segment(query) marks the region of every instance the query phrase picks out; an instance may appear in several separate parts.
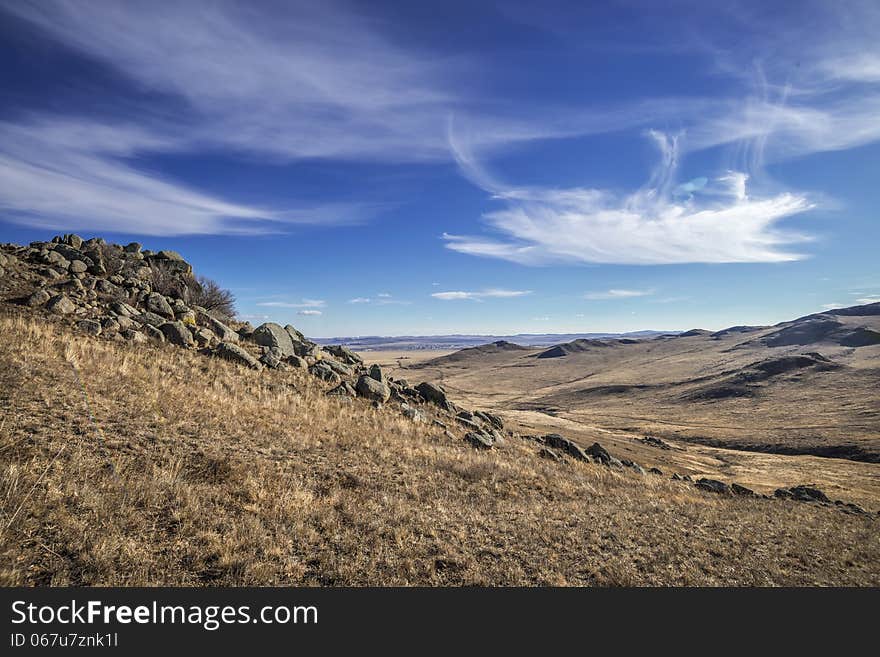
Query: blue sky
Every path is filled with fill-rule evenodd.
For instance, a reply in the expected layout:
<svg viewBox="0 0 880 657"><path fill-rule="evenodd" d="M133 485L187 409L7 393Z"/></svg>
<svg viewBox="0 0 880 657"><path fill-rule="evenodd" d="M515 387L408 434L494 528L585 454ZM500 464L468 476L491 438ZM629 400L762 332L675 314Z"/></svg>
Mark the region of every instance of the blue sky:
<svg viewBox="0 0 880 657"><path fill-rule="evenodd" d="M825 308L880 300L880 223L880 7L874 2L818 3L543 3L84 2L0 0L0 240L23 243L70 231L181 251L197 270L235 291L243 317L293 323L309 335L578 332L679 329L776 322Z"/></svg>

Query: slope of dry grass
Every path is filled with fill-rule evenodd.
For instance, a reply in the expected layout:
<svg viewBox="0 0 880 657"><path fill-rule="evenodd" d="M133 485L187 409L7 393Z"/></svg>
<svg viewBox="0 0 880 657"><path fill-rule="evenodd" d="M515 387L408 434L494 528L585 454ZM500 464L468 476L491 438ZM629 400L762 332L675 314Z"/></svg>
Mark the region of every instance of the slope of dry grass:
<svg viewBox="0 0 880 657"><path fill-rule="evenodd" d="M257 373L173 347L136 346L75 335L66 328L12 312L0 316L0 583L7 585L210 585L521 584L606 585L720 584L749 585L880 585L880 536L877 519L796 502L719 498L666 478L628 474L593 465L548 462L537 457L534 443L510 437L501 449L480 453L433 428L404 419L393 408L327 399L323 385L303 372Z"/></svg>

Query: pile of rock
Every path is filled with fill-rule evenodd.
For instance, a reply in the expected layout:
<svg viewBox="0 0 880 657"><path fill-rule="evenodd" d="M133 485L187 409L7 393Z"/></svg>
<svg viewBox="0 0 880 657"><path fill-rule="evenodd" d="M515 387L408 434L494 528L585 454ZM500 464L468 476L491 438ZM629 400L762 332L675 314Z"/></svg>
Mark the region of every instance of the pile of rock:
<svg viewBox="0 0 880 657"><path fill-rule="evenodd" d="M47 313L89 335L134 342L156 341L191 349L256 370L303 370L329 385L328 395L349 399L361 398L377 406L394 403L405 417L420 424L432 421L446 430L447 435L456 436L448 427L460 426L465 442L482 449L494 447L503 443L503 422L495 414L459 410L440 386L426 381L412 387L406 380L388 377L378 365L367 366L361 357L343 345L318 346L293 326L268 322L256 327L217 316L204 308L187 301L189 288L194 281L192 266L174 251L148 251L136 242L125 245L109 244L101 238L87 239L71 234L24 246L4 245L0 249L0 292L7 299L15 289L18 303Z"/></svg>

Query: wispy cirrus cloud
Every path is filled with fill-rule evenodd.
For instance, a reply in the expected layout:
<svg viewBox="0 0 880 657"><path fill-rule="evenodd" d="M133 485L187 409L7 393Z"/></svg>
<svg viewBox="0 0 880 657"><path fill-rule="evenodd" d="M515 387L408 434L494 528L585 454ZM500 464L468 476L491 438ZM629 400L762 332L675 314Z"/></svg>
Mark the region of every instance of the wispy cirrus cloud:
<svg viewBox="0 0 880 657"><path fill-rule="evenodd" d="M797 260L803 256L788 249L791 244L808 240L807 236L777 227L781 220L808 210L814 206L805 195L787 192L765 197L752 197L747 190L748 174L731 171L707 183L697 195L682 200L672 194L680 154L678 138L651 131L650 136L660 149L661 161L644 188L623 195L607 190L583 188L557 189L506 186L495 179L451 135L450 144L465 175L506 206L483 216L495 235L484 237L443 234L449 249L472 255L499 258L529 265L556 263L652 264L746 262L775 262Z"/></svg>
<svg viewBox="0 0 880 657"><path fill-rule="evenodd" d="M317 299L312 299L304 298L298 302L282 301L267 301L257 302L255 305L263 307L290 308L322 308L326 306L326 301Z"/></svg>
<svg viewBox="0 0 880 657"><path fill-rule="evenodd" d="M491 288L478 291L448 291L432 293L430 296L434 298L446 301L459 300L482 300L488 298L512 298L525 296L531 294L531 290L514 290Z"/></svg>
<svg viewBox="0 0 880 657"><path fill-rule="evenodd" d="M641 297L652 295L654 290L617 289L610 289L606 291L596 292L591 292L584 294L584 298L590 300L598 300L621 299Z"/></svg>
<svg viewBox="0 0 880 657"><path fill-rule="evenodd" d="M301 310L297 312L297 315L302 316L318 316L322 315L322 311L318 310L308 309L306 310Z"/></svg>
<svg viewBox="0 0 880 657"><path fill-rule="evenodd" d="M321 224L350 223L365 218L369 210L366 205L339 203L315 204L283 209L233 203L155 174L139 170L133 163L142 152L177 152L183 147L173 138L130 123L103 123L87 120L61 119L42 116L19 122L0 121L0 206L8 220L51 228L105 230L124 233L152 235L205 234L253 234L279 231L292 224Z"/></svg>
<svg viewBox="0 0 880 657"><path fill-rule="evenodd" d="M353 298L348 301L349 304L355 304L364 305L369 304L382 306L391 305L411 305L410 301L395 298L391 293L378 293L375 298L365 297L357 297Z"/></svg>

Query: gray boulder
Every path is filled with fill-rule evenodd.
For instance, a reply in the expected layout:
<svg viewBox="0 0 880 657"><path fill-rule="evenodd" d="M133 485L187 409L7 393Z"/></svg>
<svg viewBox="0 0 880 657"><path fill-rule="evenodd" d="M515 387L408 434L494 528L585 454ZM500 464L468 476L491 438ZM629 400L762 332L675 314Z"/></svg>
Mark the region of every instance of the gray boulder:
<svg viewBox="0 0 880 657"><path fill-rule="evenodd" d="M203 327L199 328L193 328L194 331L193 336L198 346L203 347L209 346L211 344L216 340L215 334L209 329Z"/></svg>
<svg viewBox="0 0 880 657"><path fill-rule="evenodd" d="M125 328L120 333L124 339L134 342L138 343L142 343L147 341L147 337L142 333L136 330L129 328Z"/></svg>
<svg viewBox="0 0 880 657"><path fill-rule="evenodd" d="M84 262L80 260L74 260L70 262L69 269L67 270L73 274L79 274L84 273L88 270L88 265Z"/></svg>
<svg viewBox="0 0 880 657"><path fill-rule="evenodd" d="M293 342L312 344L301 332L291 325L289 324L285 325L284 329L288 334Z"/></svg>
<svg viewBox="0 0 880 657"><path fill-rule="evenodd" d="M375 380L381 383L386 383L386 378L381 368L378 364L372 364L369 369L369 376Z"/></svg>
<svg viewBox="0 0 880 657"><path fill-rule="evenodd" d="M239 334L228 327L223 323L212 315L205 309L197 306L194 309L196 313L197 320L210 329L213 333L217 335L220 340L226 342L239 342Z"/></svg>
<svg viewBox="0 0 880 657"><path fill-rule="evenodd" d="M472 446L478 449L491 449L494 444L492 438L480 432L469 432L464 435L464 440Z"/></svg>
<svg viewBox="0 0 880 657"><path fill-rule="evenodd" d="M103 329L99 322L92 320L81 320L75 323L76 328L85 333L95 336L99 335Z"/></svg>
<svg viewBox="0 0 880 657"><path fill-rule="evenodd" d="M428 382L422 382L415 388L419 395L427 401L436 405L446 410L454 410L454 406L447 398L445 391L438 386Z"/></svg>
<svg viewBox="0 0 880 657"><path fill-rule="evenodd" d="M424 412L405 403L401 405L401 411L404 416L416 423L427 423L427 417Z"/></svg>
<svg viewBox="0 0 880 657"><path fill-rule="evenodd" d="M173 319L175 315L171 306L163 295L154 292L149 294L146 301L146 307L148 311L167 318Z"/></svg>
<svg viewBox="0 0 880 657"><path fill-rule="evenodd" d="M622 467L623 465L621 461L614 457L600 444L597 442L584 451L589 455L604 465L611 467Z"/></svg>
<svg viewBox="0 0 880 657"><path fill-rule="evenodd" d="M268 349L261 357L259 361L271 369L278 369L283 363L283 356L279 348L275 347Z"/></svg>
<svg viewBox="0 0 880 657"><path fill-rule="evenodd" d="M498 430L503 430L503 422L499 416L492 414L488 412L478 410L474 412L475 416L488 423Z"/></svg>
<svg viewBox="0 0 880 657"><path fill-rule="evenodd" d="M815 502L830 503L831 501L823 492L814 486L804 485L799 485L788 489L777 489L774 494L778 497L788 497L799 501L810 502Z"/></svg>
<svg viewBox="0 0 880 657"><path fill-rule="evenodd" d="M346 381L342 381L339 385L325 393L329 396L348 397L355 397L357 393L353 387Z"/></svg>
<svg viewBox="0 0 880 657"><path fill-rule="evenodd" d="M47 309L55 313L64 315L73 313L76 309L75 305L67 296L60 294L50 299L46 306Z"/></svg>
<svg viewBox="0 0 880 657"><path fill-rule="evenodd" d="M121 301L115 301L110 306L111 310L119 315L130 317L135 317L140 314L138 310L126 303Z"/></svg>
<svg viewBox="0 0 880 657"><path fill-rule="evenodd" d="M730 487L732 492L736 495L740 496L749 497L753 497L756 495L754 491L748 488L737 483L732 483Z"/></svg>
<svg viewBox="0 0 880 657"><path fill-rule="evenodd" d="M569 439L565 438L559 434L552 433L542 437L546 445L558 449L574 458L588 463L592 460L585 450Z"/></svg>
<svg viewBox="0 0 880 657"><path fill-rule="evenodd" d="M309 368L310 373L320 379L334 384L340 382L340 376L329 367L326 363L319 361Z"/></svg>
<svg viewBox="0 0 880 657"><path fill-rule="evenodd" d="M182 322L176 321L171 322L166 322L159 327L160 330L168 342L183 347L190 347L194 345L194 339L192 334L186 326Z"/></svg>
<svg viewBox="0 0 880 657"><path fill-rule="evenodd" d="M70 262L60 253L54 250L48 252L44 258L45 263L65 270L69 268Z"/></svg>
<svg viewBox="0 0 880 657"><path fill-rule="evenodd" d="M547 447L542 447L538 453L538 457L557 462L561 460L561 457L553 450Z"/></svg>
<svg viewBox="0 0 880 657"><path fill-rule="evenodd" d="M221 342L215 349L213 353L216 356L224 359L259 371L263 367L257 360L241 347L235 343L227 342Z"/></svg>
<svg viewBox="0 0 880 657"><path fill-rule="evenodd" d="M298 356L294 355L287 358L287 363L293 367L299 369L308 369L308 363L302 358Z"/></svg>
<svg viewBox="0 0 880 657"><path fill-rule="evenodd" d="M148 325L157 328L161 327L167 321L164 317L148 311L139 314L133 319L144 325Z"/></svg>
<svg viewBox="0 0 880 657"><path fill-rule="evenodd" d="M62 241L66 244L70 246L75 249L79 249L82 247L84 240L79 236L75 234L67 234L63 236Z"/></svg>
<svg viewBox="0 0 880 657"><path fill-rule="evenodd" d="M358 379L355 389L360 396L373 401L377 401L381 403L387 401L390 396L390 390L387 385L367 375L361 375Z"/></svg>
<svg viewBox="0 0 880 657"><path fill-rule="evenodd" d="M140 327L142 331L148 338L156 340L160 342L165 342L165 335L160 329L155 326L148 324L144 324Z"/></svg>
<svg viewBox="0 0 880 657"><path fill-rule="evenodd" d="M41 306L47 302L51 297L50 293L43 289L38 289L26 299L25 304L30 307L36 307Z"/></svg>
<svg viewBox="0 0 880 657"><path fill-rule="evenodd" d="M323 364L324 363L340 376L347 377L352 375L352 370L347 366L331 358L322 359Z"/></svg>
<svg viewBox="0 0 880 657"><path fill-rule="evenodd" d="M726 483L716 480L706 478L702 478L694 485L698 488L711 492L722 494L731 494L731 487Z"/></svg>
<svg viewBox="0 0 880 657"><path fill-rule="evenodd" d="M277 347L281 352L284 357L295 355L294 345L290 335L285 329L278 324L269 322L271 323L265 323L256 328L250 337L253 341L260 345L272 348Z"/></svg>
<svg viewBox="0 0 880 657"><path fill-rule="evenodd" d="M344 345L331 345L324 347L324 350L331 354L343 362L350 365L358 365L363 363L363 359Z"/></svg>

